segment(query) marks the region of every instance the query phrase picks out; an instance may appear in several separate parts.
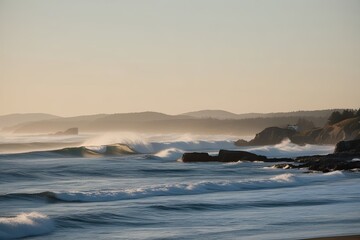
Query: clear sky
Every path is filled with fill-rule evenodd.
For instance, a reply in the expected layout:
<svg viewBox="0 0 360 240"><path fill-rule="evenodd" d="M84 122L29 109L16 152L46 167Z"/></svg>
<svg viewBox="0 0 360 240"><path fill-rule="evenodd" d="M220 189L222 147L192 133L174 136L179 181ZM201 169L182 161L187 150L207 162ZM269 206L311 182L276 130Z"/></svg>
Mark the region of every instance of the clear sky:
<svg viewBox="0 0 360 240"><path fill-rule="evenodd" d="M145 111L150 110L173 114L202 109L225 109L236 113L255 112L270 112L335 108L358 108L360 104L360 1L346 0L303 0L291 1L251 0L247 1L235 0L142 0L117 1L113 0L0 0L0 115L18 112L43 112L67 116L84 114Z"/></svg>

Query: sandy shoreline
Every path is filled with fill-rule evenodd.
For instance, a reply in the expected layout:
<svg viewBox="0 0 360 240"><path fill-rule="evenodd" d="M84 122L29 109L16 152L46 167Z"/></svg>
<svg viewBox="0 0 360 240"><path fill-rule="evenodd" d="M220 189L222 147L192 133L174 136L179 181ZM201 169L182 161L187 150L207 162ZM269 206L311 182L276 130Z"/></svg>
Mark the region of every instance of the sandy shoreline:
<svg viewBox="0 0 360 240"><path fill-rule="evenodd" d="M349 235L347 236L339 236L327 237L323 237L311 238L305 240L360 240L360 235Z"/></svg>

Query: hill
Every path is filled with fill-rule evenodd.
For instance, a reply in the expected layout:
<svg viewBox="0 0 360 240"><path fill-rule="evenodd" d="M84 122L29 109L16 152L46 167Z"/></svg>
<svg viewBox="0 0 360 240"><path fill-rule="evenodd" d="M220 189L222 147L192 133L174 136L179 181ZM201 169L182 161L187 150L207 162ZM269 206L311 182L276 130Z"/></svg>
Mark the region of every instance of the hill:
<svg viewBox="0 0 360 240"><path fill-rule="evenodd" d="M90 121L68 120L50 120L27 123L22 124L17 126L12 129L14 133L50 133L64 130L73 127L78 127L80 132L98 132L121 131L128 131L144 133L181 133L204 134L218 134L241 135L251 135L269 126L276 126L283 127L289 124L293 124L298 121L298 117L265 118L243 119L216 119L210 118L204 119L188 118L172 116L153 115L153 119L145 118L140 118L134 121L132 116L116 116L108 116ZM323 126L327 119L319 118L313 118L309 117L308 119L313 122L318 126Z"/></svg>
<svg viewBox="0 0 360 240"><path fill-rule="evenodd" d="M0 116L0 129L6 127L12 126L23 123L28 122L39 121L52 119L56 119L61 118L61 117L49 114L41 113L23 113L25 114L15 113L17 114L12 114L4 115Z"/></svg>
<svg viewBox="0 0 360 240"><path fill-rule="evenodd" d="M185 116L190 116L196 118L203 118L226 119L238 119L261 118L266 118L289 117L313 117L328 118L332 112L336 111L340 111L340 109L328 109L326 110L301 111L286 112L264 113L252 113L236 114L228 111L218 110L204 110L192 112L185 113L181 114Z"/></svg>
<svg viewBox="0 0 360 240"><path fill-rule="evenodd" d="M196 118L205 118L224 119L239 119L239 117L237 114L230 112L222 110L202 110L198 111L189 112L181 114L181 115L186 116L190 116Z"/></svg>

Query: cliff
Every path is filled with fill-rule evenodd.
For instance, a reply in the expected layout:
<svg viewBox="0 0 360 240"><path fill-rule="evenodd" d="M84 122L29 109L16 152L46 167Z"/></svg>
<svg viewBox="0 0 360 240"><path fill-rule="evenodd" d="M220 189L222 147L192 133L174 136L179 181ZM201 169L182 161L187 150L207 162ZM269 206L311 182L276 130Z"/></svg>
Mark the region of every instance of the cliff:
<svg viewBox="0 0 360 240"><path fill-rule="evenodd" d="M335 124L331 125L327 125L322 128L317 128L305 131L297 132L294 130L275 127L266 128L260 133L256 134L255 138L248 142L241 139L235 142L235 145L240 146L248 146L271 145L278 144L283 140L287 138L292 142L299 145L308 144L335 144L341 141L347 141L356 139L360 139L360 117L347 119Z"/></svg>

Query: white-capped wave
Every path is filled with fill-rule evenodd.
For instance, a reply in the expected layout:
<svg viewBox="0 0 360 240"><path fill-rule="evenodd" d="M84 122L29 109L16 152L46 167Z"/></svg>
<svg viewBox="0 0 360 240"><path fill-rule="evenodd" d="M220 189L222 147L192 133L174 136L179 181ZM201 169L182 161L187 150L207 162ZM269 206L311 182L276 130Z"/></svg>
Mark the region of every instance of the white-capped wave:
<svg viewBox="0 0 360 240"><path fill-rule="evenodd" d="M233 162L224 163L224 165L228 165L229 166L234 165L238 165L245 162L246 161L237 160L239 161Z"/></svg>
<svg viewBox="0 0 360 240"><path fill-rule="evenodd" d="M287 173L285 174L278 175L276 176L271 178L271 180L283 182L290 182L294 181L294 179L295 175L293 174Z"/></svg>
<svg viewBox="0 0 360 240"><path fill-rule="evenodd" d="M177 141L175 142L139 142L127 143L130 147L138 152L143 153L156 153L168 149L178 149L184 151L207 151L223 149L234 149L235 147L233 141Z"/></svg>
<svg viewBox="0 0 360 240"><path fill-rule="evenodd" d="M166 160L175 160L180 159L184 152L183 150L175 148L169 148L171 149L166 149L159 152L153 155L156 157Z"/></svg>
<svg viewBox="0 0 360 240"><path fill-rule="evenodd" d="M0 217L0 239L8 239L21 238L30 236L41 235L51 232L56 228L52 220L47 216L43 214L36 212L31 212L29 213L22 213L14 217Z"/></svg>
<svg viewBox="0 0 360 240"><path fill-rule="evenodd" d="M293 143L291 143L289 139L286 139L280 143L275 145L271 145L254 147L243 147L240 149L247 151L257 154L262 155L269 157L294 157L310 155L325 155L333 152L335 147L336 146L330 145L315 145L307 144L303 146L298 145Z"/></svg>
<svg viewBox="0 0 360 240"><path fill-rule="evenodd" d="M56 198L63 201L78 202L95 202L112 201L134 199L158 196L190 195L219 192L234 191L251 190L273 188L297 186L311 182L324 181L335 179L343 176L343 172L337 171L327 174L305 174L297 175L288 173L279 175L266 179L258 179L239 181L206 181L182 183L167 184L143 187L110 191L69 192L55 193Z"/></svg>
<svg viewBox="0 0 360 240"><path fill-rule="evenodd" d="M102 154L106 152L107 148L107 146L103 145L99 145L101 146L86 146L86 148L92 151Z"/></svg>

